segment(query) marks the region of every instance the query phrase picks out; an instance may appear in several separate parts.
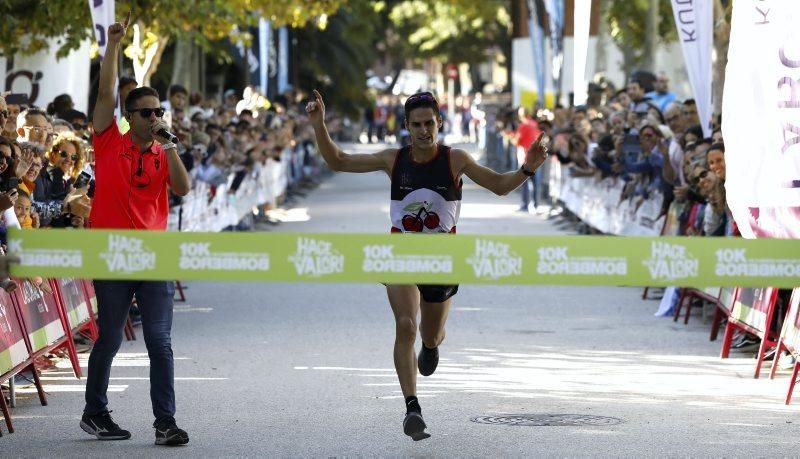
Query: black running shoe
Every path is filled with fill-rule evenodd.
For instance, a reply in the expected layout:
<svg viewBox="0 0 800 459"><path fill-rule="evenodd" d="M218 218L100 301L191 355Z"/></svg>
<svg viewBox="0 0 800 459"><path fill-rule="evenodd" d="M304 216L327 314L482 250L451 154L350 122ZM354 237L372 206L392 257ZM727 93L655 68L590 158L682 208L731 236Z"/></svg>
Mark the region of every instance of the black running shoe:
<svg viewBox="0 0 800 459"><path fill-rule="evenodd" d="M421 375L426 376L432 375L438 366L439 358L438 346L431 349L427 348L423 342L418 357L418 368Z"/></svg>
<svg viewBox="0 0 800 459"><path fill-rule="evenodd" d="M425 432L426 426L421 414L417 412L412 411L407 413L403 422L404 433L409 436L415 441L423 440L430 437L430 434Z"/></svg>
<svg viewBox="0 0 800 459"><path fill-rule="evenodd" d="M188 434L183 430L177 427L174 419L169 419L169 420L162 422L155 427L155 445L164 445L171 446L188 444L189 440Z"/></svg>
<svg viewBox="0 0 800 459"><path fill-rule="evenodd" d="M100 440L123 440L128 439L132 436L129 431L121 429L113 420L110 415L109 411L100 414L94 415L83 414L80 423L80 427L86 432Z"/></svg>

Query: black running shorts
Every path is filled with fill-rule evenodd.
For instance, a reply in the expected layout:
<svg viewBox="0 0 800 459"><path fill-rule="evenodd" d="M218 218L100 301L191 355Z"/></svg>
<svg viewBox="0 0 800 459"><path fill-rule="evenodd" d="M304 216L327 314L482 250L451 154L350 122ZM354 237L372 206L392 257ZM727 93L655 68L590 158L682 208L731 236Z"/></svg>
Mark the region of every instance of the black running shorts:
<svg viewBox="0 0 800 459"><path fill-rule="evenodd" d="M445 301L456 294L458 292L459 284L454 285L417 285L418 288L424 301L431 303L440 303Z"/></svg>

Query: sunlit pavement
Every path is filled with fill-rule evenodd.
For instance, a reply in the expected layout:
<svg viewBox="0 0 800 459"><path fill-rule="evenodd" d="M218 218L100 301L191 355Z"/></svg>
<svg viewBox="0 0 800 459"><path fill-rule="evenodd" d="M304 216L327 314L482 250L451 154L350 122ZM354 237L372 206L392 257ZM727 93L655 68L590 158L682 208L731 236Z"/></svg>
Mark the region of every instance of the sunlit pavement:
<svg viewBox="0 0 800 459"><path fill-rule="evenodd" d="M432 377L418 379L420 401L432 438L415 443L402 434L403 400L392 365L393 322L382 285L365 284L189 283L188 304L177 303L173 337L176 360L177 420L190 434L189 446L165 451L170 455L275 457L320 456L439 456L450 457L517 456L797 456L797 407L783 405L789 374L768 380L769 361L759 380L752 379L755 362L751 354L733 352L731 360L718 359L720 341L708 342L709 322L698 313L687 324L653 316L659 302L641 300L641 289L609 287L462 286L449 318L440 367ZM113 370L109 395L115 420L134 434L130 441L98 443L78 428L84 382L72 378L67 366L44 374L50 405L42 408L30 389L21 388L14 416L17 432L0 439L4 456L161 456L166 452L153 445L147 359L139 327L139 341L124 343ZM269 231L340 232L388 232L388 179L383 173L335 175L283 213L288 217ZM568 234L573 231L559 219L517 212L519 194L499 198L467 182L459 232L469 234ZM553 415L580 421L585 425L496 425L473 422L472 418ZM351 151L376 151L380 145L359 145Z"/></svg>

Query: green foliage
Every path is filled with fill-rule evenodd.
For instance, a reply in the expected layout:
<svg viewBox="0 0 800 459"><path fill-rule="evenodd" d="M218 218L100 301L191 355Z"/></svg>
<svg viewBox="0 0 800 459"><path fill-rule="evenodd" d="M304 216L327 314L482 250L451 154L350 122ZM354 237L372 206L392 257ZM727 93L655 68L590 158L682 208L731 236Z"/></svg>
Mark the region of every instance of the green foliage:
<svg viewBox="0 0 800 459"><path fill-rule="evenodd" d="M311 89L316 88L320 90L328 105L352 116L358 116L360 108L367 104L366 71L376 60L375 37L379 34L380 20L369 2L352 2L328 19L326 27L321 30L315 25L309 24L295 31L298 70L300 87Z"/></svg>
<svg viewBox="0 0 800 459"><path fill-rule="evenodd" d="M448 62L466 62L472 64L483 61L486 50L494 46L500 46L505 49L510 41L511 18L508 10L509 2L502 0L486 0L482 1L466 0L403 0L382 2L388 7L388 17L396 28L398 36L405 37L415 57L425 58L432 57Z"/></svg>
<svg viewBox="0 0 800 459"><path fill-rule="evenodd" d="M234 30L235 26L245 27L256 23L259 16L269 17L276 26L287 24L299 27L320 15L334 13L346 0L117 0L116 5L117 18L122 19L127 11L132 11L131 23L139 22L157 34L170 37L187 36L206 50L213 50L215 41L228 37ZM93 37L93 29L88 1L84 0L0 0L0 53L7 55L32 53L42 49L50 38L64 37L58 54L63 55L72 49L76 49L83 40Z"/></svg>
<svg viewBox="0 0 800 459"><path fill-rule="evenodd" d="M46 47L50 38L61 37L61 55L65 55L71 49L76 49L84 39L91 37L93 32L88 4L86 0L0 0L0 55L11 56L18 53L27 54L36 52Z"/></svg>
<svg viewBox="0 0 800 459"><path fill-rule="evenodd" d="M645 36L652 31L646 29L648 10L651 0L616 0L606 5L604 19L608 21L611 36L621 49L631 50L634 62L641 63L645 49ZM658 37L664 44L677 40L677 34L670 0L658 0L659 17L660 16L657 28Z"/></svg>

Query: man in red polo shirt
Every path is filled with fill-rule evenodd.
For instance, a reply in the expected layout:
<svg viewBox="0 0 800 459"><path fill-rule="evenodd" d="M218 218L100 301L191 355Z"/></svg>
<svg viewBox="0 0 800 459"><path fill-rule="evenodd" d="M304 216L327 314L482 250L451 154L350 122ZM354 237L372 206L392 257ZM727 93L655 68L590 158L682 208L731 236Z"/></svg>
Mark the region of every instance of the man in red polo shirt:
<svg viewBox="0 0 800 459"><path fill-rule="evenodd" d="M168 189L181 196L190 192L190 178L179 157L174 143L155 133L167 128L157 92L149 87L136 88L126 96L124 116L131 128L125 135L120 134L114 115L119 41L124 37L130 16L124 22L111 25L107 31L107 50L101 66L98 96L93 116L94 134L93 143L96 159L96 186L90 221L93 228L149 230L166 230L168 210ZM99 336L90 354L85 396L86 404L80 423L81 429L102 440L130 439L130 432L120 428L109 415L107 391L112 361L122 342L123 330L134 295L141 313L143 332L150 360L151 401L155 419L156 445L178 445L188 443L188 434L177 426L174 418L175 406L173 355L171 347L171 331L174 287L172 282L156 281L94 281L98 304Z"/></svg>
<svg viewBox="0 0 800 459"><path fill-rule="evenodd" d="M541 133L537 122L533 117L528 109L524 107L520 107L518 111L520 122L515 137L517 148L517 157L519 165L524 163L527 152ZM533 210L535 213L537 206L537 179L540 180L541 174L537 168L536 173L527 180L520 188L522 200L521 204L520 211L526 212L530 211L529 207L532 199L533 203Z"/></svg>

